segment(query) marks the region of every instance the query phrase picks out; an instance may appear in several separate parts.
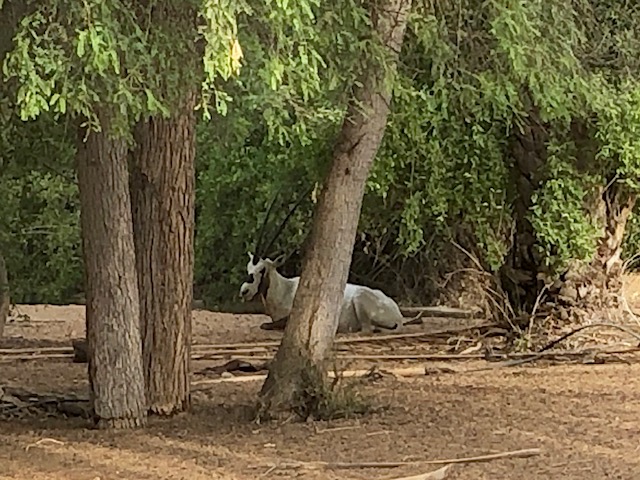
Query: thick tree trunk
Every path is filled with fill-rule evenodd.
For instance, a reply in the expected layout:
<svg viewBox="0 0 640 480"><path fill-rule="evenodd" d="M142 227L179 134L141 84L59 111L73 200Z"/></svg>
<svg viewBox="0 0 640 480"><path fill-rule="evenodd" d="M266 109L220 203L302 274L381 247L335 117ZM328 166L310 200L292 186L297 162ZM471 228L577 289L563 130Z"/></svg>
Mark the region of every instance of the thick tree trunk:
<svg viewBox="0 0 640 480"><path fill-rule="evenodd" d="M617 186L612 185L590 202L587 209L593 218L601 227L601 234L593 258L588 262L574 262L550 290L550 294L561 318L568 318L571 310L579 310L583 314L590 315L594 312L600 313L605 310L621 308L623 263L621 258L625 229L636 202L637 195Z"/></svg>
<svg viewBox="0 0 640 480"><path fill-rule="evenodd" d="M259 416L292 410L303 416L312 415L316 401L321 400L326 375L326 362L332 346L351 260L366 181L369 171L382 139L388 116L391 93L382 83L382 68L372 68L364 76L361 87L354 87L344 123L334 151L332 163L316 211L308 249L306 253L300 283L281 346L270 368L269 374L260 393ZM407 19L411 6L411 0L389 0L375 4L371 15L376 32L385 42L390 54L396 57L401 48Z"/></svg>
<svg viewBox="0 0 640 480"><path fill-rule="evenodd" d="M5 260L1 251L0 254L0 340L3 336L4 329L10 310L10 301L8 277Z"/></svg>
<svg viewBox="0 0 640 480"><path fill-rule="evenodd" d="M87 295L86 316L89 363L88 367L94 420L98 428L130 428L143 426L146 422L146 406L139 321L140 314L128 179L127 148L125 141L109 136L108 122L103 119L101 133L90 132L85 142L83 128L79 132L77 162L81 209L81 219Z"/></svg>
<svg viewBox="0 0 640 480"><path fill-rule="evenodd" d="M195 95L188 95L170 119L153 118L138 124L135 133L137 148L133 151L131 185L135 243L140 297L144 368L149 407L151 412L160 415L169 415L187 409L190 403L189 372L191 337L191 308L192 304L195 176Z"/></svg>
<svg viewBox="0 0 640 480"><path fill-rule="evenodd" d="M547 130L540 120L537 109L531 108L527 122L521 130L515 129L510 141L511 147L511 180L515 222L515 234L511 248L500 272L500 278L502 286L508 295L510 303L517 315L532 311L542 284L537 277L543 261L534 249L536 239L533 227L528 217L532 203L533 193L539 188L547 156L546 143L548 139Z"/></svg>

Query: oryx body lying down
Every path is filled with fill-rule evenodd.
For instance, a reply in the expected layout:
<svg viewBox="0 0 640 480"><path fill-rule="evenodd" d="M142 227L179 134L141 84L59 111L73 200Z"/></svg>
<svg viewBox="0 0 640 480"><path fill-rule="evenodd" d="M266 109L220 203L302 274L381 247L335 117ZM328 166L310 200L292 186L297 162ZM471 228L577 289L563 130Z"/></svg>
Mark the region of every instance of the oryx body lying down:
<svg viewBox="0 0 640 480"><path fill-rule="evenodd" d="M298 286L300 277L288 278L281 275L277 270L284 262L285 254L273 260L267 258L267 253L293 213L304 197L312 192L310 188L291 208L277 230L275 235L266 246L262 245L264 232L272 208L275 202L275 196L265 215L262 226L255 245L255 256L249 252L250 260L247 265L248 280L241 285L240 294L244 301L250 301L259 295L267 313L271 317L272 323L263 324L262 328L269 329L284 328L291 311ZM371 333L375 327L394 330L408 324L421 323L420 315L405 322L398 304L381 291L363 286L348 283L345 288L338 324L337 332L341 333L362 331Z"/></svg>
<svg viewBox="0 0 640 480"><path fill-rule="evenodd" d="M397 329L403 326L404 318L396 302L379 290L348 283L345 288L342 306L339 318L337 333L342 333L362 331L371 333L375 327L387 329ZM282 261L284 256L279 257L275 260L258 258L249 253L250 259L247 265L248 280L241 285L240 294L245 301L249 301L259 295L268 314L274 323L279 322L283 326L290 314L300 277L287 278L281 275L277 270Z"/></svg>

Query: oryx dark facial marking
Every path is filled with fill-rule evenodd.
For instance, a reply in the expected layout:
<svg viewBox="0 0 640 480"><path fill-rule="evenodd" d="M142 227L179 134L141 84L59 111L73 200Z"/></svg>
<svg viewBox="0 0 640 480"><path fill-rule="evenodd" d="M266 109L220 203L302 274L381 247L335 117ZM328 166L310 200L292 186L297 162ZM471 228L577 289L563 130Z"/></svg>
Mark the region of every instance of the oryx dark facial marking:
<svg viewBox="0 0 640 480"><path fill-rule="evenodd" d="M270 280L269 275L265 275L264 270L264 266L261 270L261 278L258 287L258 294L259 294L264 298L266 298L268 293L270 284Z"/></svg>
<svg viewBox="0 0 640 480"><path fill-rule="evenodd" d="M240 295L244 301L252 301L260 293L264 298L268 289L268 275L266 270L269 260L264 260L250 254L250 260L247 265L247 276L240 290Z"/></svg>

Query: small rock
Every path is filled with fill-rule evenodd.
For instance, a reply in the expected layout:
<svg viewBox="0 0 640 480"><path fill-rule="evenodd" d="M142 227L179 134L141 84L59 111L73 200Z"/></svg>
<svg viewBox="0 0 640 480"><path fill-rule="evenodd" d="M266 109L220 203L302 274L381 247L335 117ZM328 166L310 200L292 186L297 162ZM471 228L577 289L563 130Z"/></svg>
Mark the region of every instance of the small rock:
<svg viewBox="0 0 640 480"><path fill-rule="evenodd" d="M559 295L561 297L565 297L575 302L578 298L578 289L573 286L565 284L560 290Z"/></svg>
<svg viewBox="0 0 640 480"><path fill-rule="evenodd" d="M226 372L222 372L221 375L222 378L233 378L234 376L231 372L225 371Z"/></svg>

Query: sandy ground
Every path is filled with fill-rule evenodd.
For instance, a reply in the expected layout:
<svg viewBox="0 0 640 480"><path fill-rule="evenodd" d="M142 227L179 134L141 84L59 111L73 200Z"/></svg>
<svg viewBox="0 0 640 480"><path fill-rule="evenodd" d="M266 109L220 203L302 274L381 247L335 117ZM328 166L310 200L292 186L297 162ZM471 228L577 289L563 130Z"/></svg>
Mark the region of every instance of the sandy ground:
<svg viewBox="0 0 640 480"><path fill-rule="evenodd" d="M389 462L458 458L528 448L542 448L542 454L526 459L511 459L456 466L446 478L456 480L601 479L640 479L640 365L616 364L596 365L532 366L462 374L440 374L408 379L384 378L361 386L361 391L380 411L359 419L318 422L256 425L250 417L260 382L212 385L193 390L193 411L164 421L153 417L147 430L128 432L106 432L87 429L84 419L47 417L0 420L0 479L48 480L241 479L273 478L282 479L393 479L434 470L436 466L410 465L392 469L366 468L344 470L271 468L282 461ZM7 325L6 332L9 344L56 343L68 345L69 339L84 336L84 307L20 306L19 313L26 315ZM65 360L0 363L0 384L18 386L41 392L86 392L86 366ZM194 316L194 343L232 343L281 338L281 334L258 329L265 317L195 311ZM630 302L637 300L640 284L639 276L626 291ZM202 362L194 362L194 369L202 368Z"/></svg>

